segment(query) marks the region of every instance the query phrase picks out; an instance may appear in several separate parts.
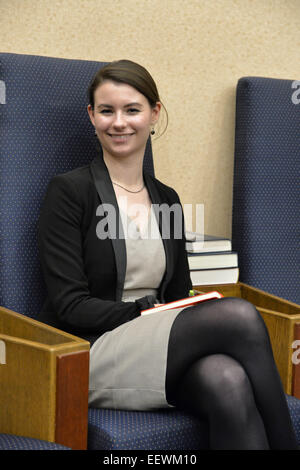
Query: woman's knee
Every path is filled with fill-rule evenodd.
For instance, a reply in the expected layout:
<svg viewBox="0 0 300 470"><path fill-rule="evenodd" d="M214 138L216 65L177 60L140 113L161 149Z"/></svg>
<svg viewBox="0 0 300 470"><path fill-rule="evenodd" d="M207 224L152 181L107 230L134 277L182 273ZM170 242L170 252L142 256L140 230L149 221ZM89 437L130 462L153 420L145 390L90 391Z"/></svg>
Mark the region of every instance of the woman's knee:
<svg viewBox="0 0 300 470"><path fill-rule="evenodd" d="M203 358L196 362L192 367L192 373L198 376L199 384L203 392L216 397L220 394L231 395L245 383L247 378L243 367L235 360L229 356L222 354L215 354Z"/></svg>
<svg viewBox="0 0 300 470"><path fill-rule="evenodd" d="M236 321L236 325L249 333L253 332L256 336L262 333L264 337L266 334L268 335L266 327L262 317L257 309L253 304L246 300L240 298L234 297L226 297L221 300L224 314Z"/></svg>
<svg viewBox="0 0 300 470"><path fill-rule="evenodd" d="M224 308L236 314L240 317L242 317L246 320L255 321L260 317L259 313L254 305L248 301L244 299L236 297L225 297L220 300L220 302Z"/></svg>
<svg viewBox="0 0 300 470"><path fill-rule="evenodd" d="M241 413L253 405L253 396L251 384L245 371L241 364L229 356L221 354L215 354L203 358L195 362L189 371L189 384L193 386L197 393L198 400L203 403L203 412L212 413L219 412L217 413L229 414L233 412L233 407L236 407Z"/></svg>
<svg viewBox="0 0 300 470"><path fill-rule="evenodd" d="M268 333L264 322L260 314L254 305L248 301L237 297L225 297L216 301L212 301L187 309L191 314L191 325L201 328L201 329L207 325L213 328L215 334L220 333L227 336L228 332L231 336L231 341L239 336L242 341L243 337L245 340L265 341L268 337Z"/></svg>

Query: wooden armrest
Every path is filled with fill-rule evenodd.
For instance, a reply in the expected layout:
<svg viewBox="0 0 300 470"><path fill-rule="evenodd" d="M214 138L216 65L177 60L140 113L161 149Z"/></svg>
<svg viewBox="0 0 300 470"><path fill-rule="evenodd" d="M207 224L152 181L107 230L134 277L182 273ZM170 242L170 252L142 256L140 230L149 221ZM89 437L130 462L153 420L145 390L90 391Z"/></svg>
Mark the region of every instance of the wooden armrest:
<svg viewBox="0 0 300 470"><path fill-rule="evenodd" d="M0 432L30 437L63 444L73 449L86 449L87 445L89 360L89 342L19 314L0 306Z"/></svg>

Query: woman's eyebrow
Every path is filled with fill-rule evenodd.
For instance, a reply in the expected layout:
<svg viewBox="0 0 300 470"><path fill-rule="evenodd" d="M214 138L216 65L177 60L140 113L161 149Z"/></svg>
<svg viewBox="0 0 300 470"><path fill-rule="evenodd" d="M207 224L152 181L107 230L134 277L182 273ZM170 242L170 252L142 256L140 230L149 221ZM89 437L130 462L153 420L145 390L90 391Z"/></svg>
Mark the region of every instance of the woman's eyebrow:
<svg viewBox="0 0 300 470"><path fill-rule="evenodd" d="M108 104L106 104L102 103L104 104L99 104L97 105L97 109L104 108L102 107L108 108L112 108L114 107Z"/></svg>
<svg viewBox="0 0 300 470"><path fill-rule="evenodd" d="M131 103L130 103L124 106L124 107L128 107L137 106L142 107L142 104L137 102L133 102Z"/></svg>

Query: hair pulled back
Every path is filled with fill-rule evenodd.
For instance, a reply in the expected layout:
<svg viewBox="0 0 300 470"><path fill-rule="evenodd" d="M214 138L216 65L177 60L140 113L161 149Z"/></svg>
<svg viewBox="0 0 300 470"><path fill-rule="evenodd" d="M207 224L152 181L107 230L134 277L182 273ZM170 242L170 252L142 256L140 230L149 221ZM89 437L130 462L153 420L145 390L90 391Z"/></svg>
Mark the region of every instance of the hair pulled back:
<svg viewBox="0 0 300 470"><path fill-rule="evenodd" d="M110 63L100 68L93 78L88 89L88 95L89 103L94 110L94 93L99 86L106 81L111 81L119 83L123 83L131 86L146 97L151 107L154 108L157 102L161 102L157 87L150 73L142 66L130 60L119 60ZM163 104L162 105L167 117L166 121L168 121L167 112ZM166 130L167 124L166 125L164 131Z"/></svg>

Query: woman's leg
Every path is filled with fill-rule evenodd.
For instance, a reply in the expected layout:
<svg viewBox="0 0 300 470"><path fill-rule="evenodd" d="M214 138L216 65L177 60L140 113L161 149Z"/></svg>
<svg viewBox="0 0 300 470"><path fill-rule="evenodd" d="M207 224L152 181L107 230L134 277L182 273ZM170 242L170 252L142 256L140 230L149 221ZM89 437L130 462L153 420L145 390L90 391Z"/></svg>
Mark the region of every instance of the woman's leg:
<svg viewBox="0 0 300 470"><path fill-rule="evenodd" d="M176 407L192 412L201 418L206 417L209 423L210 444L213 449L241 449L260 450L269 448L268 442L263 423L256 406L250 382L244 370L238 362L226 355L217 354L207 356L193 363L182 379L176 391Z"/></svg>
<svg viewBox="0 0 300 470"><path fill-rule="evenodd" d="M270 449L296 449L296 444L285 396L274 360L267 330L261 317L253 305L246 301L236 298L224 298L220 300L210 301L183 310L174 321L170 334L168 353L166 380L166 394L168 402L176 406L178 402L181 407L184 402L184 395L191 396L191 405L195 411L200 410L202 414L208 406L207 401L212 393L207 393L205 408L199 404L203 398L200 393L194 394L194 388L202 391L201 379L203 375L191 368L201 359L218 354L229 357L236 361L244 371L251 385L247 390L252 391L258 413L262 420ZM212 366L211 374L217 374ZM209 363L206 363L206 378ZM188 380L188 372L193 379Z"/></svg>

